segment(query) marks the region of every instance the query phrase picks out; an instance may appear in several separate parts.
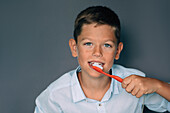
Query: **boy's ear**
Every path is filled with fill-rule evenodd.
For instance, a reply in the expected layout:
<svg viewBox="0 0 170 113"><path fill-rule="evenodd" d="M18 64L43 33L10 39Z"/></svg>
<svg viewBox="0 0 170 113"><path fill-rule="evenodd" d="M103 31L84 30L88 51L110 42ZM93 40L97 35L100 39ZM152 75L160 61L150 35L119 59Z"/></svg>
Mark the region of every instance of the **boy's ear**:
<svg viewBox="0 0 170 113"><path fill-rule="evenodd" d="M120 56L120 54L123 49L123 44L124 43L120 42L117 48L117 53L116 51L115 59L118 60Z"/></svg>
<svg viewBox="0 0 170 113"><path fill-rule="evenodd" d="M73 57L77 57L77 48L76 41L74 39L70 39L69 42L69 46Z"/></svg>

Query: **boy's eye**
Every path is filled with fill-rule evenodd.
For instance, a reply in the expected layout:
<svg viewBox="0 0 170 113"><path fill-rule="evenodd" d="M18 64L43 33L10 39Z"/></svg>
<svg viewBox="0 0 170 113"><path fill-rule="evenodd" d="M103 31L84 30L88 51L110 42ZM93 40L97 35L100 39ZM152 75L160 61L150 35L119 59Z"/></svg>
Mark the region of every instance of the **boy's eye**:
<svg viewBox="0 0 170 113"><path fill-rule="evenodd" d="M105 47L113 47L109 44L104 44Z"/></svg>
<svg viewBox="0 0 170 113"><path fill-rule="evenodd" d="M88 42L83 45L90 46L93 44L91 42Z"/></svg>

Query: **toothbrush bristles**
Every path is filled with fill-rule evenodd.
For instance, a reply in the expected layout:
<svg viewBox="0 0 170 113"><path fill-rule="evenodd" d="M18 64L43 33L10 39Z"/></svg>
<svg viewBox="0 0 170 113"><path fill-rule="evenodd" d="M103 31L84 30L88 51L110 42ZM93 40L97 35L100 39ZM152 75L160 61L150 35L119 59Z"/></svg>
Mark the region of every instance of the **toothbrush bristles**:
<svg viewBox="0 0 170 113"><path fill-rule="evenodd" d="M102 65L98 64L100 63L94 63L93 66L95 66L101 69L102 71L103 69Z"/></svg>

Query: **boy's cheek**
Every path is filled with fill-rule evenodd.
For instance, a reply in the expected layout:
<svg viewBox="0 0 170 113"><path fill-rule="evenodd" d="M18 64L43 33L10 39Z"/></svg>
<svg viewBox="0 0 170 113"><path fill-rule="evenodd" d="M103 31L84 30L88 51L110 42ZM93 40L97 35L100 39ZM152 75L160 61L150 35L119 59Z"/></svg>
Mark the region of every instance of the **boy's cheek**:
<svg viewBox="0 0 170 113"><path fill-rule="evenodd" d="M110 61L109 60L104 68L104 71L107 72L111 69L114 63L114 62L113 58L114 60L114 56Z"/></svg>

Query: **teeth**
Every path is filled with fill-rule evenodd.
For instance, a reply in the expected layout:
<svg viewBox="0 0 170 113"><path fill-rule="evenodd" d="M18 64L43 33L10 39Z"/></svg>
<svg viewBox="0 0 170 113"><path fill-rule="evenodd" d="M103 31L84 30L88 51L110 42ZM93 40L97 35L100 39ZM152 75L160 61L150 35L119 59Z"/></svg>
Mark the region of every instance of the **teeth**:
<svg viewBox="0 0 170 113"><path fill-rule="evenodd" d="M102 65L104 64L96 62L94 62L89 63L93 66L95 66L103 70L103 69Z"/></svg>

